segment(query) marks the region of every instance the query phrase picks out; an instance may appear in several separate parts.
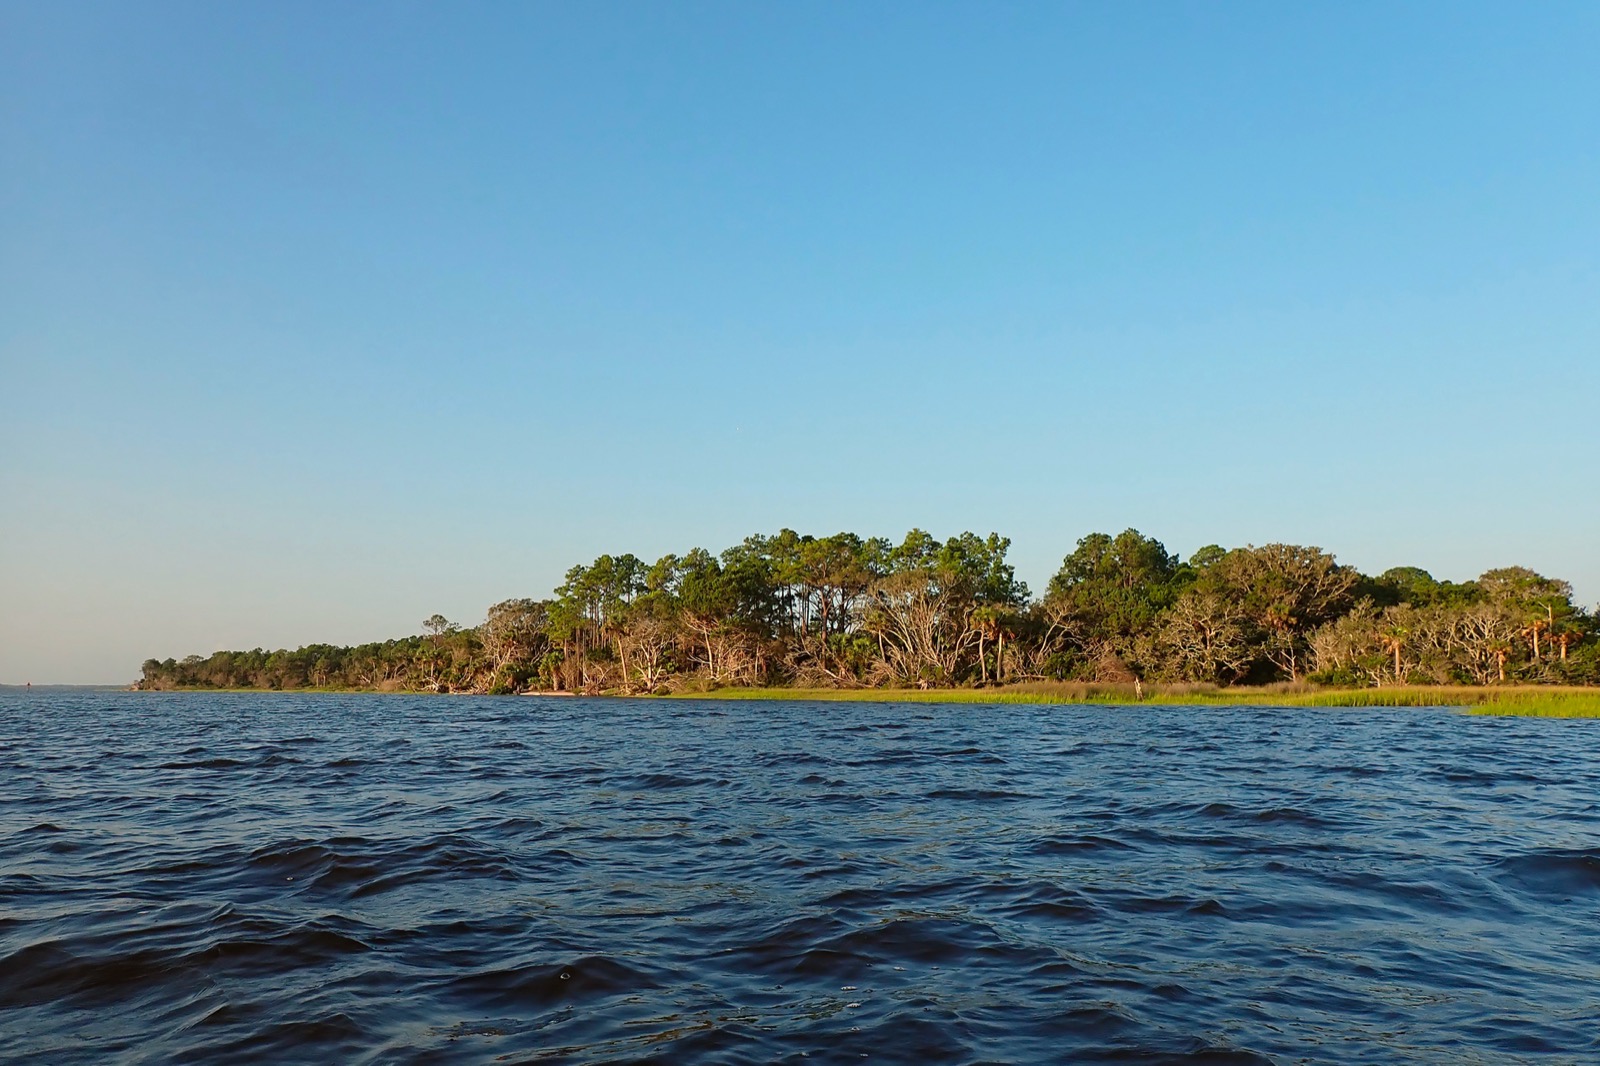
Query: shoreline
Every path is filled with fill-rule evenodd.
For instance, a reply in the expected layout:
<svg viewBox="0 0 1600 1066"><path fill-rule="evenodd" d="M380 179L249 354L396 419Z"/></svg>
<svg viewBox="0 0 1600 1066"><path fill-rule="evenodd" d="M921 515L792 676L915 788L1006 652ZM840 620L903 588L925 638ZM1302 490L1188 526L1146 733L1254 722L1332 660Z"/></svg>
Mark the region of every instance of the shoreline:
<svg viewBox="0 0 1600 1066"><path fill-rule="evenodd" d="M1400 686L1364 689L1324 689L1287 685L1228 688L1151 685L1141 691L1124 684L1027 683L981 688L903 689L869 688L851 689L771 687L721 687L698 692L643 693L601 692L585 698L681 699L825 702L882 702L983 705L1038 705L1132 707L1258 707L1287 709L1364 709L1455 708L1471 714L1552 717L1600 717L1600 687L1518 686L1487 688L1460 686ZM295 688L291 689L178 687L158 689L131 688L122 691L157 692L369 694L389 696L481 696L485 693L416 691L369 688ZM528 691L505 695L570 698L584 695L568 691Z"/></svg>
<svg viewBox="0 0 1600 1066"><path fill-rule="evenodd" d="M1600 717L1600 687L1514 686L1487 688L1460 686L1403 686L1363 689L1322 689L1274 686L1186 690L1151 686L1140 696L1131 685L1022 685L987 689L932 689L928 690L725 688L702 693L675 693L661 698L768 699L1004 705L1008 704L1187 707L1196 708L1242 706L1290 709L1394 709L1449 707L1475 714L1553 717Z"/></svg>

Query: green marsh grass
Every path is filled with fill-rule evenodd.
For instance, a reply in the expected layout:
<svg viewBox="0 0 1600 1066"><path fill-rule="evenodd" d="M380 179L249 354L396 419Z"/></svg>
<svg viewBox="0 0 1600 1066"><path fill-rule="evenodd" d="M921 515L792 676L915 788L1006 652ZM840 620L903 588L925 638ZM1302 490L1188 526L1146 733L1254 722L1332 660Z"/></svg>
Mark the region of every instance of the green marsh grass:
<svg viewBox="0 0 1600 1066"><path fill-rule="evenodd" d="M1478 714L1519 715L1558 717L1600 717L1600 690L1592 688L1534 687L1485 688L1461 686L1397 687L1362 689L1322 689L1302 684L1231 688L1202 685L1151 685L1138 692L1133 684L1103 684L1060 682L983 688L903 689L727 688L675 694L681 698L806 700L986 704L1066 704L1360 708L1459 707Z"/></svg>
<svg viewBox="0 0 1600 1066"><path fill-rule="evenodd" d="M1574 689L1552 690L1519 689L1514 691L1499 693L1493 698L1469 709L1474 714L1573 718L1600 718L1600 693L1592 689Z"/></svg>

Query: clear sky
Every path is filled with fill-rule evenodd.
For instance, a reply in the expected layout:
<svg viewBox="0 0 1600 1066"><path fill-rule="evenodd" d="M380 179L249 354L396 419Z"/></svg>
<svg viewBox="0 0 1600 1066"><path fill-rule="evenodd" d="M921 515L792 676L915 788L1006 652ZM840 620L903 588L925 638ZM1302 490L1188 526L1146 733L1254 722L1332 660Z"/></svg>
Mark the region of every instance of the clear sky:
<svg viewBox="0 0 1600 1066"><path fill-rule="evenodd" d="M434 611L470 625L497 599L548 593L569 566L603 553L718 550L754 532L1002 532L1036 590L1083 533L1134 526L1185 555L1207 543L1313 543L1370 572L1409 563L1455 580L1517 562L1572 581L1586 604L1600 596L1600 5L1587 3L603 4L0 3L0 682L129 682L145 657L404 636Z"/></svg>

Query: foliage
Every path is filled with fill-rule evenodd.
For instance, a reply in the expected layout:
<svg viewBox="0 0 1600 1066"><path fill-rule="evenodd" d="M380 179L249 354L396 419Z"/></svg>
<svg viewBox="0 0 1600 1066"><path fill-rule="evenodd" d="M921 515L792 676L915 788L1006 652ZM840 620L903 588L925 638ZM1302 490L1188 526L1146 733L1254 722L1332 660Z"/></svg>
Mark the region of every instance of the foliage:
<svg viewBox="0 0 1600 1066"><path fill-rule="evenodd" d="M1522 567L1502 567L1460 584L1437 580L1419 567L1398 567L1371 578L1342 565L1320 548L1286 544L1200 549L1186 562L1137 530L1083 536L1036 601L1014 574L1006 537L965 532L942 541L916 528L898 542L844 533L819 538L786 530L748 538L718 555L700 548L647 563L632 554L606 555L571 569L549 599L514 598L493 605L479 625L465 628L436 613L421 624L422 635L353 647L317 644L290 651L233 651L144 663L141 688L327 688L494 693L536 690L631 694L775 686L868 691L886 686L930 691L971 686L1097 685L1134 691L1221 691L1242 684L1305 683L1360 690L1410 690L1416 686L1600 685L1600 649L1594 616L1572 602L1570 585Z"/></svg>

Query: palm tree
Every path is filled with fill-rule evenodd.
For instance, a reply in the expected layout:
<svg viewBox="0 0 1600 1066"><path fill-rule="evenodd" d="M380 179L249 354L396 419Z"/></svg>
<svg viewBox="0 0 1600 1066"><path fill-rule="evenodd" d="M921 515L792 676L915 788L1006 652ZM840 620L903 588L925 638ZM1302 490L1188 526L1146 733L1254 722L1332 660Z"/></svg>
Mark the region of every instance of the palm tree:
<svg viewBox="0 0 1600 1066"><path fill-rule="evenodd" d="M1008 637L1014 638L1014 634L1010 627L1010 623L1014 620L1012 616L1008 614L1001 620L1003 624L999 625L997 638L996 673L996 683L1004 684L1004 653L1005 643Z"/></svg>
<svg viewBox="0 0 1600 1066"><path fill-rule="evenodd" d="M1550 628L1551 622L1544 618L1535 616L1519 631L1522 635L1530 637L1532 657L1537 662L1540 658L1540 633Z"/></svg>
<svg viewBox="0 0 1600 1066"><path fill-rule="evenodd" d="M1396 624L1391 624L1379 632L1379 641L1385 650L1392 653L1394 672L1396 683L1403 683L1401 652L1410 631L1406 627Z"/></svg>
<svg viewBox="0 0 1600 1066"><path fill-rule="evenodd" d="M973 610L971 617L973 628L977 634L979 643L978 652L982 682L986 685L988 681L987 662L984 652L985 642L995 640L1003 641L1003 630L1000 623L1000 610L992 606L982 606ZM1000 669L997 662L997 674Z"/></svg>
<svg viewBox="0 0 1600 1066"><path fill-rule="evenodd" d="M1266 609L1262 617L1267 627L1275 633L1282 642L1284 651L1284 660L1279 664L1287 667L1291 676L1291 681L1298 681L1298 663L1294 641L1296 627L1298 620L1286 605L1274 605Z"/></svg>

